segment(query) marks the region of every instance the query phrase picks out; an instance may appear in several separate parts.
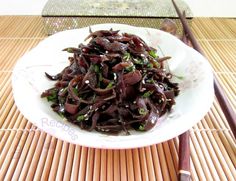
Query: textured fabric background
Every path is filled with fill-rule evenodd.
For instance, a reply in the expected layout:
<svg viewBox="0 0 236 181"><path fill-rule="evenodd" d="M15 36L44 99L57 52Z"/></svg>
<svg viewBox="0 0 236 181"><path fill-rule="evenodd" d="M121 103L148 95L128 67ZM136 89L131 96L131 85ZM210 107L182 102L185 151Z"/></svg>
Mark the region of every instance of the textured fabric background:
<svg viewBox="0 0 236 181"><path fill-rule="evenodd" d="M131 0L127 1L123 0L96 0L98 1L90 0L48 0L48 1L43 10L42 13L43 16L128 16L151 17L178 17L173 6L171 0L167 1L168 0ZM186 16L193 16L189 8L185 2L181 0L176 0L176 2L181 9L186 11Z"/></svg>
<svg viewBox="0 0 236 181"><path fill-rule="evenodd" d="M104 23L120 23L153 28L159 28L160 24L165 17L173 18L177 18L177 15L171 1L161 0L131 0L127 1L123 0L100 0L96 1L92 0L49 0L42 11L42 15L44 19L44 26L48 36L57 32L69 29L79 28L95 24ZM192 17L191 11L187 5L181 0L176 0L181 10L185 10L187 17ZM178 23L178 19L174 21Z"/></svg>

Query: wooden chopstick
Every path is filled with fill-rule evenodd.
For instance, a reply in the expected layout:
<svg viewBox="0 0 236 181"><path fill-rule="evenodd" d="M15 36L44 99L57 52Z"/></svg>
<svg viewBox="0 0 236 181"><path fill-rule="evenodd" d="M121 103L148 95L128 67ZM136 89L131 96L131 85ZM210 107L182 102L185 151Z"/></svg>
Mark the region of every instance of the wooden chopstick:
<svg viewBox="0 0 236 181"><path fill-rule="evenodd" d="M186 131L186 132L180 135L179 138L179 170L178 175L179 181L189 181L190 179L191 174L190 171L190 146L189 135L189 131Z"/></svg>
<svg viewBox="0 0 236 181"><path fill-rule="evenodd" d="M189 131L186 131L186 132L180 135L179 138L179 163L178 180L181 181L189 181L191 180L190 163L190 135ZM182 39L183 43L184 43L189 46L191 46L190 42L188 38L185 30L183 28L183 32ZM185 13L184 11L183 16L185 19Z"/></svg>
<svg viewBox="0 0 236 181"><path fill-rule="evenodd" d="M179 178L180 181L189 181L190 179L191 174L190 173L190 156L189 131L186 132L179 136L179 170L178 174ZM161 30L171 33L171 29L177 28L171 20L167 20L166 23L164 20L163 25L162 27L161 25ZM183 34L181 40L186 44L190 46L190 43L186 35L184 30L183 29ZM173 173L172 165L170 163L169 166L171 176L171 180L177 180L177 178ZM171 26L171 28L169 27ZM166 28L167 27L169 28ZM168 151L167 152L168 154Z"/></svg>
<svg viewBox="0 0 236 181"><path fill-rule="evenodd" d="M216 97L226 118L235 138L236 138L236 116L221 86L215 76L214 78L214 88ZM174 6L182 24L183 28L184 31L191 42L194 49L196 50L203 55L205 55L204 54L201 48L195 38L191 30L188 25L186 20L183 16L176 4L174 0L172 0L172 2Z"/></svg>
<svg viewBox="0 0 236 181"><path fill-rule="evenodd" d="M190 180L190 157L189 136L189 132L186 132L179 136L180 141L179 148L179 180L182 181L186 181ZM236 119L235 114L232 108L229 103L228 98L227 100L226 96L216 78L214 78L214 86L215 94L225 116L232 131L235 138L236 138ZM185 42L188 45L187 40L189 39L191 43L193 48L203 55L205 55L204 54L201 48L197 42L191 30L188 25L184 14L181 13L174 0L172 0L172 2L179 17L183 27L184 34L183 41L187 41Z"/></svg>

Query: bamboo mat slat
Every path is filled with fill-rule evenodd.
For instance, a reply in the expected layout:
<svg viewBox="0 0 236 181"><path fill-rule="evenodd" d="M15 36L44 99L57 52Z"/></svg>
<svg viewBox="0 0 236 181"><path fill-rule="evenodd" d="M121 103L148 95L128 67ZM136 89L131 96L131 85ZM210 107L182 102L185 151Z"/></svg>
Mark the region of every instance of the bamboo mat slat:
<svg viewBox="0 0 236 181"><path fill-rule="evenodd" d="M236 56L236 48L235 50L236 45L236 41L227 41L229 42L223 41L225 42L219 41L210 41L209 43L218 54L220 58L225 64L225 65L230 71L235 73L236 71L236 60L235 62Z"/></svg>
<svg viewBox="0 0 236 181"><path fill-rule="evenodd" d="M0 72L3 73L11 72L16 61L18 59L28 51L37 45L40 41L39 39L22 39L24 40L18 39L3 39L5 40L0 39L0 44L5 45L5 47L0 49L1 58L0 67Z"/></svg>
<svg viewBox="0 0 236 181"><path fill-rule="evenodd" d="M142 148L122 150L108 150L89 148L79 146L64 142L47 134L28 122L18 110L14 102L11 85L11 74L15 63L23 54L37 45L40 41L46 37L43 31L42 21L41 17L35 16L0 16L0 129L0 180L102 180L132 180L136 181L147 180L177 180L178 168L178 152L179 142L178 137L163 143ZM236 142L227 122L216 99L211 109L207 115L197 124L190 129L191 169L191 177L193 181L204 180L236 180ZM236 19L206 18L195 18L192 23L192 27L194 32L213 68L216 76L225 91L228 98L234 110L236 110L236 71L236 64L235 60L236 56ZM20 30L18 27L19 23L23 25Z"/></svg>
<svg viewBox="0 0 236 181"><path fill-rule="evenodd" d="M202 47L203 48L206 55L206 56L210 62L212 66L212 67L216 73L222 73L235 74L235 70L234 72L231 67L227 66L228 64L228 60L231 64L231 62L235 62L234 61L230 56L226 58L221 58L218 52L218 51L215 50L213 46L212 47L209 41L201 41L199 42ZM229 52L228 50L227 52ZM224 53L226 53L225 51Z"/></svg>
<svg viewBox="0 0 236 181"><path fill-rule="evenodd" d="M37 16L1 16L0 19L1 24L0 29L0 40L1 38L5 39L8 38L15 39L28 38L32 39L31 38L37 39L35 38L42 38L46 36L43 26L43 22L41 17ZM18 26L21 25L20 27Z"/></svg>
<svg viewBox="0 0 236 181"><path fill-rule="evenodd" d="M236 32L235 34L236 24L236 19L234 18L230 19L218 18L195 18L192 25L193 33L197 36L195 37L199 39L218 40L231 40L236 38Z"/></svg>

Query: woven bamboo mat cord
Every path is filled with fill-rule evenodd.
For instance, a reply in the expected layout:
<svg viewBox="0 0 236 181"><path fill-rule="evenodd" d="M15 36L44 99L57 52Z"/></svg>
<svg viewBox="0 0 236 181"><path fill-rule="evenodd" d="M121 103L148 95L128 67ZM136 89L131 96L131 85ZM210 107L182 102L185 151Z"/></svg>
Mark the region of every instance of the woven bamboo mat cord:
<svg viewBox="0 0 236 181"><path fill-rule="evenodd" d="M70 144L57 139L39 130L22 116L14 103L11 86L11 72L16 61L20 57L26 52L35 46L45 37L42 26L42 21L40 17L28 16L0 16L0 117L0 180L28 180L32 179L37 180L63 180L124 180L176 180L178 168L178 137L163 143L143 148L123 150L106 150L82 147L78 145ZM196 125L190 131L191 171L191 176L192 180L236 180L236 173L235 169L236 165L236 143L228 124L217 101L215 101L209 113ZM207 55L219 81L226 92L232 106L236 109L235 70L236 20L232 19L219 19L197 18L193 20L192 25L194 32ZM17 29L19 23L22 25L21 29Z"/></svg>

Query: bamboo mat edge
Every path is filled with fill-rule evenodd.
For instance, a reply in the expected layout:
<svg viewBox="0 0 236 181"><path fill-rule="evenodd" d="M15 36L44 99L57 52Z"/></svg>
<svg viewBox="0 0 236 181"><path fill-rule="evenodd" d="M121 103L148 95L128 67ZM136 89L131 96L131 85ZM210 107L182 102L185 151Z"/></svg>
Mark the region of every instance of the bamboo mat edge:
<svg viewBox="0 0 236 181"><path fill-rule="evenodd" d="M103 150L83 147L67 143L50 136L39 130L25 119L19 112L14 104L12 97L11 88L9 78L11 72L0 72L0 79L1 81L0 94L0 178L11 179L63 179L67 180L69 178L73 179L102 180L140 180L176 180L178 169L178 139L176 138L166 142L148 147L136 149L122 150ZM216 100L211 110L204 119L192 128L190 132L191 136L191 168L192 180L235 180L236 176L235 165L236 167L235 149L236 142L222 113ZM220 81L227 93L232 105L235 109L235 69L230 69L226 66L222 68L222 64L226 61L233 61L234 56L229 60L222 60L222 54L216 52L220 48L213 35L214 41L206 41L211 36L207 33L207 38L202 41L204 45L204 50L208 48L218 55L213 56L210 51L208 55L210 59L216 60L215 67ZM31 48L37 45L41 38L23 39L19 39L15 36L13 40L8 37L0 39L0 41L8 42L3 47L9 47L1 52L6 61L1 64L1 70L10 70L14 65L15 60ZM33 27L30 35L28 31L16 32L22 37L31 35L40 37L40 35ZM229 42L232 32L222 41L222 34L219 29L220 42ZM14 22L18 17L13 17L10 22L5 22L1 24L8 23L9 27L14 27ZM8 55L12 47L17 47L21 47L18 52ZM40 18L36 17L35 22L36 26L40 26ZM206 26L215 22L208 19L203 19L207 21ZM198 25L204 21L199 18L196 23ZM0 29L0 36L2 32L7 34L7 31ZM235 39L230 39L230 45L234 43ZM22 17L21 21L25 21L28 17ZM220 20L216 23L225 23ZM227 53L236 53L231 50ZM232 27L236 27L235 21ZM30 24L34 22L32 18ZM231 28L226 31L231 32ZM10 33L14 34L13 29Z"/></svg>

